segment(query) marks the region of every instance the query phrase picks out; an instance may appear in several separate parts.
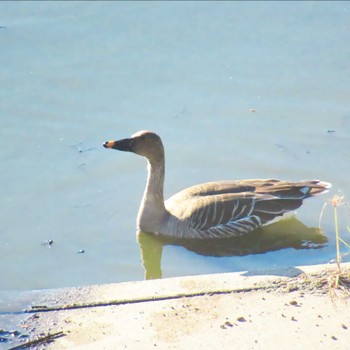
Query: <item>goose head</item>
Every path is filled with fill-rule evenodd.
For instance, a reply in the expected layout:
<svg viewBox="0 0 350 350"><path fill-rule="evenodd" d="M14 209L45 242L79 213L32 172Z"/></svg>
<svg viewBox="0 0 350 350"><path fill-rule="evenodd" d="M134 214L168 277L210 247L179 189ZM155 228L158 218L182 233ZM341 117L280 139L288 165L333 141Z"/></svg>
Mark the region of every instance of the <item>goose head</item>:
<svg viewBox="0 0 350 350"><path fill-rule="evenodd" d="M137 154L146 158L152 163L156 161L164 162L164 150L162 142L160 137L155 133L147 130L143 130L134 134L129 138L122 139L117 141L108 141L103 144L104 147L107 148L130 152Z"/></svg>

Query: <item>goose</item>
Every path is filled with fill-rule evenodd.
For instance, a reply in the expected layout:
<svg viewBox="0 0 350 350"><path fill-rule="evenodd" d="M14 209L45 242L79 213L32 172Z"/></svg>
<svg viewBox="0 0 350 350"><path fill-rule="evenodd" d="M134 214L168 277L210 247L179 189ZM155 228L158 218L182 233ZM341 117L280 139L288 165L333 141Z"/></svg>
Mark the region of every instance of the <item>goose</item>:
<svg viewBox="0 0 350 350"><path fill-rule="evenodd" d="M187 188L181 191L164 201L163 191L164 187L165 165L164 147L161 138L153 131L141 130L130 137L116 141L107 141L102 145L106 148L135 153L146 158L148 165L148 175L146 187L142 198L137 217L137 230L171 238L190 239L227 238L242 236L268 223L287 212L295 210L301 206L304 199L325 192L331 187L330 183L318 180L304 180L297 182L282 181L277 179L259 179L220 181L204 183Z"/></svg>

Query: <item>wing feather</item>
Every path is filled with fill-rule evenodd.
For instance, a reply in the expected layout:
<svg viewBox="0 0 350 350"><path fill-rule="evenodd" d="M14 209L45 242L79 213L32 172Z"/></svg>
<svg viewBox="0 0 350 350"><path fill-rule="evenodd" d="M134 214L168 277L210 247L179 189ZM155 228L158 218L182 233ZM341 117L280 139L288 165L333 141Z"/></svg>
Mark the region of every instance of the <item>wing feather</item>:
<svg viewBox="0 0 350 350"><path fill-rule="evenodd" d="M176 220L173 222L182 223L178 227L179 231L190 232L190 236L206 238L215 237L230 237L242 235L282 215L286 212L296 209L301 206L303 199L327 190L331 185L316 180L296 182L292 183L275 179L255 179L251 180L227 181L205 183L188 188L169 198L165 203L166 208Z"/></svg>

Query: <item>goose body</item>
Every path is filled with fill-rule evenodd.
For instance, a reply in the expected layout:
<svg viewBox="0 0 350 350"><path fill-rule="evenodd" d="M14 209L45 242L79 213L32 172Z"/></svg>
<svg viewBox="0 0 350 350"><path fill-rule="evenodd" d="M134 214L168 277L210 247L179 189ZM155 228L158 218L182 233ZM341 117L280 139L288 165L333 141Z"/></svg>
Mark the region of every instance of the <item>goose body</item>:
<svg viewBox="0 0 350 350"><path fill-rule="evenodd" d="M148 177L145 191L141 202L137 219L137 229L146 232L178 238L224 238L240 236L249 232L267 223L289 211L294 210L301 206L304 199L325 192L331 187L329 183L317 180L305 180L298 182L290 182L273 179L256 179L212 182L196 185L183 190L174 195L165 201L163 195L165 168L164 148L161 139L156 133L149 131L140 131L130 137L117 141L108 141L104 143L104 147L124 151L132 152L146 158L148 162Z"/></svg>

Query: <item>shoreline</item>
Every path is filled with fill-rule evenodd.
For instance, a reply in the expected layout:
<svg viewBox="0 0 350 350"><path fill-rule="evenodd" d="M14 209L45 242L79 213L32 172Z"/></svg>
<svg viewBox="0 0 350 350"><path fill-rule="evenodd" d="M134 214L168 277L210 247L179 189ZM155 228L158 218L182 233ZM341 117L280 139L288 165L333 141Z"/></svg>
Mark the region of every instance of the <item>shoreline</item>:
<svg viewBox="0 0 350 350"><path fill-rule="evenodd" d="M334 349L346 349L350 341L350 314L346 301L350 294L329 295L329 278L336 272L337 265L315 265L313 266L295 267L195 276L177 277L165 279L97 285L27 292L31 302L25 312L21 312L16 316L26 320L19 332L29 333L31 342L37 340L30 349L117 349L121 348L138 349L152 348L163 349L184 349L190 347L195 348L210 349L215 346L224 349L231 349L237 347L253 349L266 349L282 345L286 349L305 348L322 349L326 347ZM342 271L350 277L350 262L342 265ZM8 349L25 343L17 342L0 345ZM291 337L298 342L287 342Z"/></svg>

